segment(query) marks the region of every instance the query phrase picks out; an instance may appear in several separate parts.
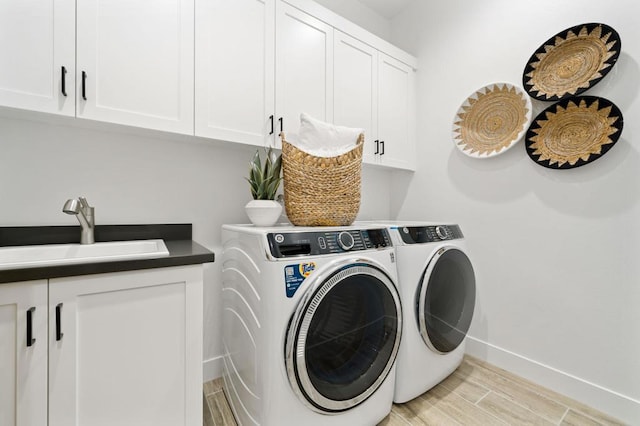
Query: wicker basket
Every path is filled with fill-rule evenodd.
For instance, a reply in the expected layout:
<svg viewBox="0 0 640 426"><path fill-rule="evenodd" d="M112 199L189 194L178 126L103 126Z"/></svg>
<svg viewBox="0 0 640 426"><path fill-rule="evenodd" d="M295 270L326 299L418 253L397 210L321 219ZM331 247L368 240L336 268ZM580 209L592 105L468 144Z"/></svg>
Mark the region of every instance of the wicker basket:
<svg viewBox="0 0 640 426"><path fill-rule="evenodd" d="M281 134L282 142L282 160L284 187L284 199L287 216L292 224L300 226L339 226L350 225L355 219L359 210L360 203L361 169L364 138L363 133L359 136L356 147L347 153L333 157L316 157L305 152L286 142L284 134Z"/></svg>

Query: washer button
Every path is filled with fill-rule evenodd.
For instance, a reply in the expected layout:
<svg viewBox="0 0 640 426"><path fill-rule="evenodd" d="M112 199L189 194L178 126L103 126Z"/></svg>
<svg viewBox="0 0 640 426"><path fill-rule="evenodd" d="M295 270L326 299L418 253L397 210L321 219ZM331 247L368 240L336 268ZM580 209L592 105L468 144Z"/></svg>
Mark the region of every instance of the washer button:
<svg viewBox="0 0 640 426"><path fill-rule="evenodd" d="M318 243L320 248L322 249L326 249L326 241L324 237L318 237Z"/></svg>
<svg viewBox="0 0 640 426"><path fill-rule="evenodd" d="M435 228L437 236L442 240L448 239L447 238L447 232L446 227L440 226L436 226L436 228Z"/></svg>

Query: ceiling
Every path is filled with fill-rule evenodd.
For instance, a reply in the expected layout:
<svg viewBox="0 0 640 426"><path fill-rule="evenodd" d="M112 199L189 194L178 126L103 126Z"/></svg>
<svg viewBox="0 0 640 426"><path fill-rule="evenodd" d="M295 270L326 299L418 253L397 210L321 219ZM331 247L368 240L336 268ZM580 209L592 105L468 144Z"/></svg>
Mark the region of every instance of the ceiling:
<svg viewBox="0 0 640 426"><path fill-rule="evenodd" d="M383 17L387 19L392 19L410 4L416 0L357 0Z"/></svg>

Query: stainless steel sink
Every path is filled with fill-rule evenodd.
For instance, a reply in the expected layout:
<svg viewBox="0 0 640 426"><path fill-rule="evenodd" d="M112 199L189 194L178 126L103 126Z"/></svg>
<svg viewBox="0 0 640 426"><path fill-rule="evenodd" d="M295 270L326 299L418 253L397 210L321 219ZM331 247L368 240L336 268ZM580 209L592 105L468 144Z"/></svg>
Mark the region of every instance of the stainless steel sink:
<svg viewBox="0 0 640 426"><path fill-rule="evenodd" d="M4 247L0 248L0 270L51 266L97 262L107 262L119 260L128 260L164 257L170 255L163 240L156 239L154 240L146 240L103 242L91 244L58 244Z"/></svg>

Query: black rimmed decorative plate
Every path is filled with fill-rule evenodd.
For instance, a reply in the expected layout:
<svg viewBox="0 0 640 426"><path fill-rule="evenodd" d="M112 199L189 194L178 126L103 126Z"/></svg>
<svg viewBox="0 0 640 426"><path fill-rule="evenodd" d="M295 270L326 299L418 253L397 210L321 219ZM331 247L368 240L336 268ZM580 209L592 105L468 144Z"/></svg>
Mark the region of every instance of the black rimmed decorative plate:
<svg viewBox="0 0 640 426"><path fill-rule="evenodd" d="M528 94L536 99L543 101L555 101L567 98L581 93L598 83L612 68L619 56L621 49L621 41L617 32L608 25L600 23L586 23L569 28L557 34L548 40L534 52L528 61L523 73L523 85Z"/></svg>
<svg viewBox="0 0 640 426"><path fill-rule="evenodd" d="M506 151L522 139L531 121L532 115L532 107L530 97L520 88L508 83L501 82L487 85L479 89L467 98L459 108L453 121L452 136L455 146L466 155L476 158L486 158L498 155Z"/></svg>
<svg viewBox="0 0 640 426"><path fill-rule="evenodd" d="M623 127L623 116L617 106L607 99L593 96L577 96L560 101L540 113L533 121L527 132L525 143L527 153L532 160L545 167L555 169L568 169L581 166L596 160L606 153L617 141L621 135Z"/></svg>

